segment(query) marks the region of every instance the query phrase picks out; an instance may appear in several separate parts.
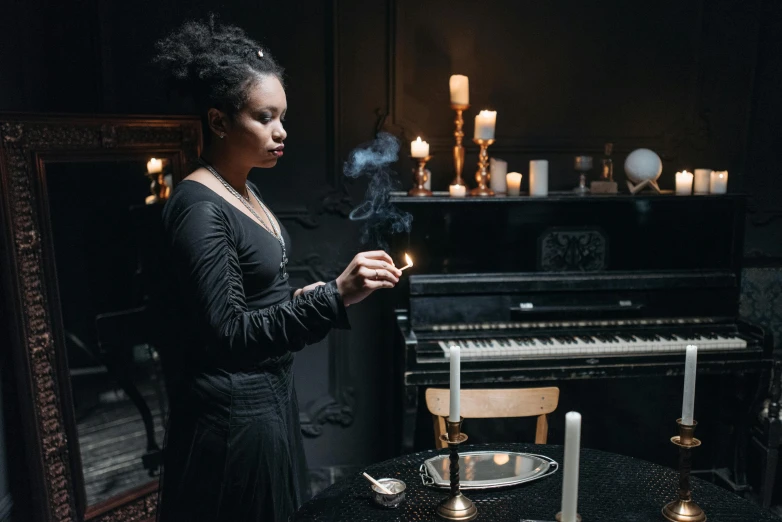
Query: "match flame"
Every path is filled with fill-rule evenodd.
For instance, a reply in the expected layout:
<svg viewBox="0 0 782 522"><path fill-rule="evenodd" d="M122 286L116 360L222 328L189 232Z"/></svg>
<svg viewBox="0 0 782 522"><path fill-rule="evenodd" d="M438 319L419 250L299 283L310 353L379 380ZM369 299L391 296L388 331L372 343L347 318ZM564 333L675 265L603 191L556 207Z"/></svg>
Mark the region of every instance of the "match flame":
<svg viewBox="0 0 782 522"><path fill-rule="evenodd" d="M413 264L413 262L410 256L406 253L405 254L405 260L407 265L412 266Z"/></svg>

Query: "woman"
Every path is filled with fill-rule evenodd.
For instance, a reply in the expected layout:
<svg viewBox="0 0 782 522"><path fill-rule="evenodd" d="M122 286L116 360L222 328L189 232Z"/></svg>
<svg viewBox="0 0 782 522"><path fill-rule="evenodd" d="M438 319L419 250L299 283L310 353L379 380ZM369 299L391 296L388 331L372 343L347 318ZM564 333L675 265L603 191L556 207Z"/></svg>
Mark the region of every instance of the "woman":
<svg viewBox="0 0 782 522"><path fill-rule="evenodd" d="M169 383L172 400L161 485L160 519L164 521L285 521L297 509L307 488L307 476L292 375L293 353L324 338L331 328L349 328L345 307L359 302L377 289L394 287L401 273L384 251L360 252L334 282L319 282L294 291L289 285L286 269L291 239L247 178L251 168L272 168L283 155L286 133L283 124L287 107L281 69L267 51L237 28L218 24L212 19L205 23L190 22L159 43L156 61L198 103L206 120L206 146L200 167L178 184L163 212L178 325L163 355L167 368L175 368L176 378Z"/></svg>

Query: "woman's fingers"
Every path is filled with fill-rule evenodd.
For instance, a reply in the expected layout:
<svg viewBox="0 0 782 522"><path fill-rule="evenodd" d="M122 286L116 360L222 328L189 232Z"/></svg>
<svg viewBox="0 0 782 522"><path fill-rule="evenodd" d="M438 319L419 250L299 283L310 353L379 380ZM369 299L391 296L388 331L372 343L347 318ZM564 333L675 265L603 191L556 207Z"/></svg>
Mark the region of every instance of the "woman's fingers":
<svg viewBox="0 0 782 522"><path fill-rule="evenodd" d="M375 290L383 288L392 288L395 286L394 283L386 280L366 280L365 283L366 287L372 290Z"/></svg>
<svg viewBox="0 0 782 522"><path fill-rule="evenodd" d="M367 258L362 261L362 265L369 268L376 269L383 269L388 271L394 274L398 278L402 276L402 271L385 261L377 259L371 259Z"/></svg>
<svg viewBox="0 0 782 522"><path fill-rule="evenodd" d="M396 284L399 278L388 270L380 268L371 268L364 266L359 270L359 274L367 281L387 281Z"/></svg>
<svg viewBox="0 0 782 522"><path fill-rule="evenodd" d="M363 256L368 259L376 259L385 261L393 266L395 264L389 254L382 250L377 250L375 251L369 251L360 253L359 255Z"/></svg>

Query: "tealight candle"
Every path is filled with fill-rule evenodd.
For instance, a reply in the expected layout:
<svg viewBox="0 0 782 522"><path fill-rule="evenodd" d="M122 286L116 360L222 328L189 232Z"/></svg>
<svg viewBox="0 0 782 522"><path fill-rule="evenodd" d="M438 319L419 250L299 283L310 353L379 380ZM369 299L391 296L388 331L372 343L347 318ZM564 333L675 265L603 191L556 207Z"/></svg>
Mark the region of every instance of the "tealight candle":
<svg viewBox="0 0 782 522"><path fill-rule="evenodd" d="M693 190L695 194L708 194L710 190L710 177L712 170L710 169L695 169L694 174L694 190Z"/></svg>
<svg viewBox="0 0 782 522"><path fill-rule="evenodd" d="M713 171L710 175L710 194L725 194L727 191L728 175L728 171Z"/></svg>
<svg viewBox="0 0 782 522"><path fill-rule="evenodd" d="M495 135L495 128L497 113L496 111L481 110L479 114L475 116L475 123L474 138L479 139L494 139Z"/></svg>
<svg viewBox="0 0 782 522"><path fill-rule="evenodd" d="M548 160L530 160L529 180L530 186L529 194L532 196L547 196L548 192Z"/></svg>
<svg viewBox="0 0 782 522"><path fill-rule="evenodd" d="M693 174L685 170L681 172L676 172L675 177L676 189L675 193L678 195L690 195L692 191L693 178Z"/></svg>
<svg viewBox="0 0 782 522"><path fill-rule="evenodd" d="M455 105L469 105L469 81L467 76L461 75L452 75L449 82L451 103Z"/></svg>
<svg viewBox="0 0 782 522"><path fill-rule="evenodd" d="M429 156L429 146L428 142L421 140L420 135L416 140L411 142L411 156L415 158L421 158Z"/></svg>
<svg viewBox="0 0 782 522"><path fill-rule="evenodd" d="M449 192L451 197L466 197L466 186L462 185L455 185L449 185Z"/></svg>
<svg viewBox="0 0 782 522"><path fill-rule="evenodd" d="M147 171L151 174L158 173L162 172L162 159L151 158L147 163Z"/></svg>
<svg viewBox="0 0 782 522"><path fill-rule="evenodd" d="M511 172L506 175L507 188L507 192L508 196L520 196L520 187L522 178L522 174L517 172Z"/></svg>

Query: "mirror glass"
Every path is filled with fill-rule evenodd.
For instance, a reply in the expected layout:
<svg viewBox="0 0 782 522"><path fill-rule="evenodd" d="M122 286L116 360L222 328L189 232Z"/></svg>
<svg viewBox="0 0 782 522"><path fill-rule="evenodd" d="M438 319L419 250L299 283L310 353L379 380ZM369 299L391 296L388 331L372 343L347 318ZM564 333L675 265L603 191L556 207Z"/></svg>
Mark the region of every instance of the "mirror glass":
<svg viewBox="0 0 782 522"><path fill-rule="evenodd" d="M91 506L158 479L166 411L166 392L159 356L155 346L155 324L146 307L154 281L154 253L159 251L162 231L159 226L162 204L150 200L150 180L146 177L148 157L129 160L106 160L45 163L45 176L63 326L87 504Z"/></svg>

